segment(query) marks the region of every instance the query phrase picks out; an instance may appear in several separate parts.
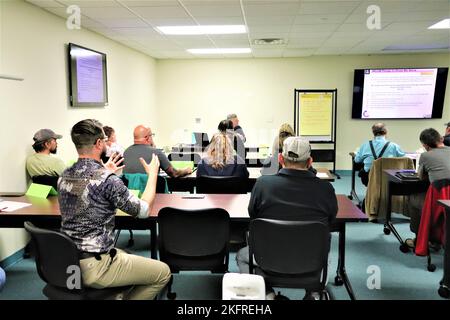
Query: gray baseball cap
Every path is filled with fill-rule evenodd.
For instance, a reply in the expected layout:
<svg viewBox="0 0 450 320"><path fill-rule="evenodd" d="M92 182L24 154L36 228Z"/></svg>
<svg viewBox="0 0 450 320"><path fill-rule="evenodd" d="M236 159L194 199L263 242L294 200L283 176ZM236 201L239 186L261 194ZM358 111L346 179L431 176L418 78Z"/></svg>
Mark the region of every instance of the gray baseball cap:
<svg viewBox="0 0 450 320"><path fill-rule="evenodd" d="M51 139L61 139L62 137L62 135L57 134L53 131L49 129L42 129L38 131L37 131L34 136L33 139L34 141L34 145L44 142Z"/></svg>
<svg viewBox="0 0 450 320"><path fill-rule="evenodd" d="M289 137L284 141L283 146L283 152L282 154L284 158L294 162L305 161L311 156L311 147L309 142L306 138L298 137Z"/></svg>
<svg viewBox="0 0 450 320"><path fill-rule="evenodd" d="M450 127L450 122L446 123L444 125L448 127Z"/></svg>

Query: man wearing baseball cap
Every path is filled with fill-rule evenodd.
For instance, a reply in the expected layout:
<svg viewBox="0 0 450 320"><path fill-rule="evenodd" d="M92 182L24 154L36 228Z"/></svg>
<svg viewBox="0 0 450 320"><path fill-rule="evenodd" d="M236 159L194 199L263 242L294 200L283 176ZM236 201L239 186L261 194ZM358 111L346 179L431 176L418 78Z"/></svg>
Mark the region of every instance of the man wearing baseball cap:
<svg viewBox="0 0 450 320"><path fill-rule="evenodd" d="M34 142L32 146L35 151L35 153L27 158L26 163L26 168L28 173L32 178L35 176L60 176L65 168L64 162L53 155L57 153L57 139L61 139L62 135L57 134L49 129L41 129L35 133L33 138Z"/></svg>
<svg viewBox="0 0 450 320"><path fill-rule="evenodd" d="M445 124L446 126L446 128L444 136L444 144L445 146L449 146L450 148L450 122L449 122Z"/></svg>
<svg viewBox="0 0 450 320"><path fill-rule="evenodd" d="M338 210L337 201L334 188L329 182L319 179L309 169L313 162L311 155L311 148L308 140L301 137L288 137L283 144L283 152L277 157L282 167L278 174L261 176L256 182L251 194L248 210L251 219L259 218L294 221L320 221L328 226L335 218ZM236 259L241 273L248 273L248 246L238 251Z"/></svg>

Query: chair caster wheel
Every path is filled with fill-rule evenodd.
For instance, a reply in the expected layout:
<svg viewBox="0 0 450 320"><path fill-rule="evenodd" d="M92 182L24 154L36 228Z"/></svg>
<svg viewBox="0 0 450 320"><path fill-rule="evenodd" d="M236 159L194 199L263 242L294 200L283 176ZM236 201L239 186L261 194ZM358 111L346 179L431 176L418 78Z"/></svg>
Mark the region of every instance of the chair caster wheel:
<svg viewBox="0 0 450 320"><path fill-rule="evenodd" d="M176 298L176 293L174 292L169 292L171 293L167 293L167 298L170 300L175 300Z"/></svg>
<svg viewBox="0 0 450 320"><path fill-rule="evenodd" d="M337 286L341 286L343 285L343 281L341 277L340 276L336 276L334 280L334 284Z"/></svg>
<svg viewBox="0 0 450 320"><path fill-rule="evenodd" d="M448 287L441 285L438 290L439 295L443 298L444 298L448 299L450 296L450 291Z"/></svg>
<svg viewBox="0 0 450 320"><path fill-rule="evenodd" d="M128 247L132 247L134 244L134 239L129 239L127 246Z"/></svg>
<svg viewBox="0 0 450 320"><path fill-rule="evenodd" d="M385 235L389 235L391 232L391 230L385 227L383 230L383 231Z"/></svg>
<svg viewBox="0 0 450 320"><path fill-rule="evenodd" d="M427 270L430 272L434 272L436 270L436 266L433 264L431 264L427 266Z"/></svg>
<svg viewBox="0 0 450 320"><path fill-rule="evenodd" d="M399 250L403 253L408 253L410 251L408 246L404 243L402 243L399 248Z"/></svg>

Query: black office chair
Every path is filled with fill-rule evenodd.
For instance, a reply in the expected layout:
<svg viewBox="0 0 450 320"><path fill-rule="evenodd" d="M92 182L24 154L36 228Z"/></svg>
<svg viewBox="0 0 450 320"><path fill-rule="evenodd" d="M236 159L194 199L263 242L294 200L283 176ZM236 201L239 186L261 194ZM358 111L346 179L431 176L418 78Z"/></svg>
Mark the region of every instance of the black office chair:
<svg viewBox="0 0 450 320"><path fill-rule="evenodd" d="M31 178L33 183L41 184L51 186L56 190L57 190L57 185L59 177L59 176L40 175L39 176L35 176Z"/></svg>
<svg viewBox="0 0 450 320"><path fill-rule="evenodd" d="M301 288L306 290L305 299L312 299L312 292L318 292L321 299L331 300L330 295L326 289L327 271L327 261L330 245L330 235L329 228L321 222L284 221L258 218L250 221L249 246L249 267L250 273L258 274L264 277L267 285L274 287ZM255 260L257 265L253 265L253 256Z"/></svg>
<svg viewBox="0 0 450 320"><path fill-rule="evenodd" d="M160 260L169 265L172 273L177 273L184 270L193 270L210 271L213 273L224 273L228 271L229 255L229 249L228 245L229 239L230 220L228 212L220 208L196 210L184 210L167 207L160 210L158 215L159 237L159 248ZM176 293L172 291L173 276L168 285L168 290L167 297L170 299L176 299Z"/></svg>
<svg viewBox="0 0 450 320"><path fill-rule="evenodd" d="M197 193L214 194L246 194L248 187L248 179L243 178L234 176L201 176L196 178L196 189Z"/></svg>
<svg viewBox="0 0 450 320"><path fill-rule="evenodd" d="M116 299L125 294L132 288L131 286L100 289L87 288L83 286L80 269L79 260L79 252L72 239L61 233L54 231L38 228L29 222L25 222L24 227L30 233L35 249L35 258L37 271L40 277L46 284L43 290L44 295L51 300L93 300ZM67 284L72 284L71 279L78 273L81 278L74 282L79 284L79 288L69 289Z"/></svg>
<svg viewBox="0 0 450 320"><path fill-rule="evenodd" d="M228 176L201 176L196 179L196 193L215 194L246 194L248 189L248 180L240 177ZM236 251L245 246L246 240L245 235L248 229L248 222L242 221L233 221L231 224L231 235L230 233L231 250Z"/></svg>
<svg viewBox="0 0 450 320"><path fill-rule="evenodd" d="M196 153L192 153L190 152L188 153L170 153L168 156L169 161L193 161L194 163L195 168L201 160L201 158L200 154Z"/></svg>

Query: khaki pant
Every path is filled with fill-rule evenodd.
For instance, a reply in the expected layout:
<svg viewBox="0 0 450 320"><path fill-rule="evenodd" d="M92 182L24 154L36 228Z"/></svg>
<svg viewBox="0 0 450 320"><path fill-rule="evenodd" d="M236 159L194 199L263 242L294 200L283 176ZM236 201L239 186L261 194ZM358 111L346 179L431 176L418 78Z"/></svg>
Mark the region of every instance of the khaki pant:
<svg viewBox="0 0 450 320"><path fill-rule="evenodd" d="M80 260L80 264L83 282L86 287L101 289L107 287L114 287L134 285L131 290L125 297L125 299L134 300L152 300L165 286L169 282L171 275L169 267L164 262L126 253L118 248L117 253L112 262L109 254L101 254L102 259L97 261L94 257Z"/></svg>

